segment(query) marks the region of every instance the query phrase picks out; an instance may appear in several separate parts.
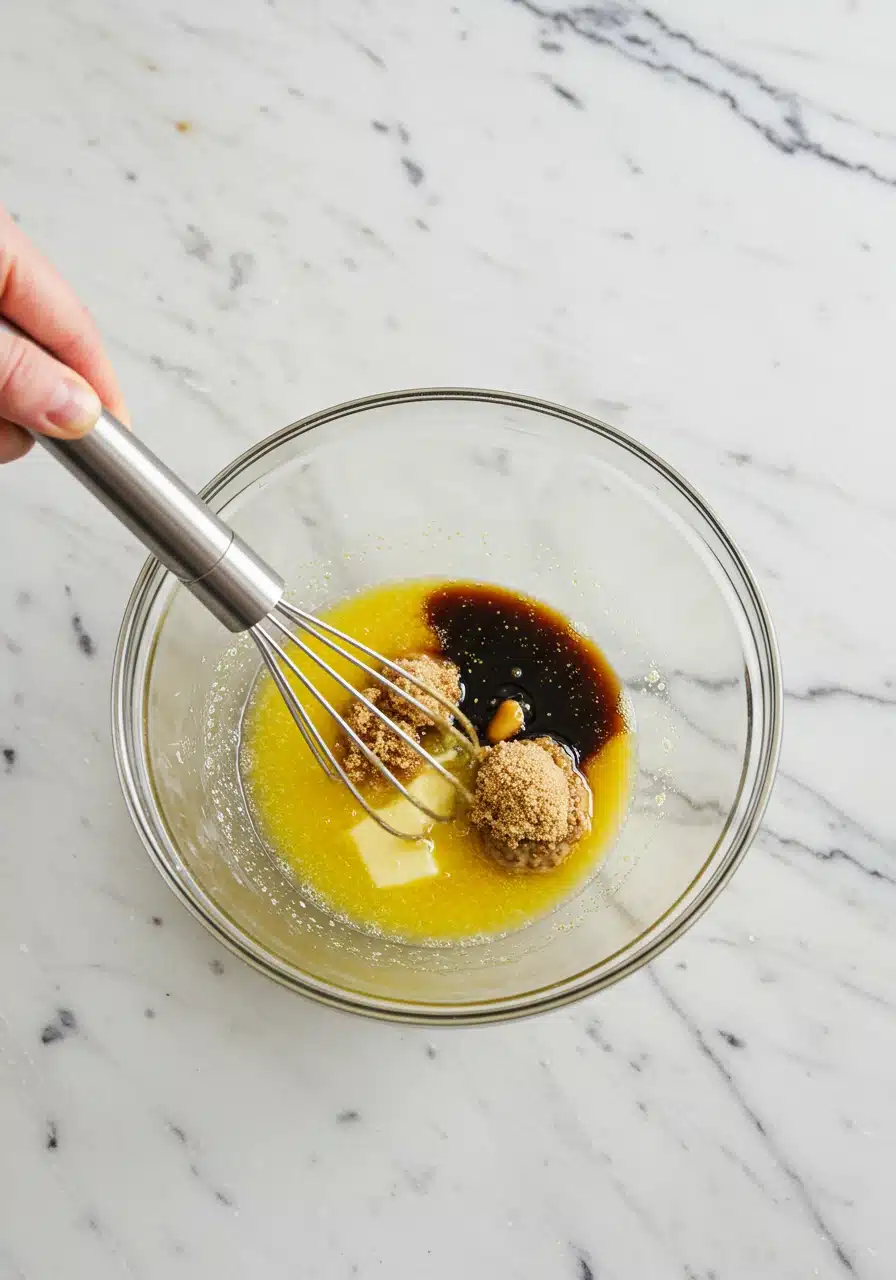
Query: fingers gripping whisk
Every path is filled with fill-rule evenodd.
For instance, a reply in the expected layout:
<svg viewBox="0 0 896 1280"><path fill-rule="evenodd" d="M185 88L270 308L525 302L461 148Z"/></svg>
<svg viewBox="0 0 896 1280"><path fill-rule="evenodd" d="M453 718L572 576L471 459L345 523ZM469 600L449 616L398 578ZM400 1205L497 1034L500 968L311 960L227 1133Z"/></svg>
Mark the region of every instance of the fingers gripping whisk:
<svg viewBox="0 0 896 1280"><path fill-rule="evenodd" d="M334 667L311 641L366 675L378 685L419 712L472 760L479 754L477 731L457 707L429 684L347 634L281 599L275 608L249 630L271 676L309 750L326 774L344 785L370 817L392 835L409 840L419 839L419 832L406 832L393 825L367 800L317 726L306 705L309 699L325 712L377 773L393 788L431 821L448 821L454 814L436 811L413 793L385 764L338 711L296 659L301 654L362 705L448 783L462 801L469 802L472 796L461 780ZM440 714L394 682L398 678L441 707L445 714Z"/></svg>

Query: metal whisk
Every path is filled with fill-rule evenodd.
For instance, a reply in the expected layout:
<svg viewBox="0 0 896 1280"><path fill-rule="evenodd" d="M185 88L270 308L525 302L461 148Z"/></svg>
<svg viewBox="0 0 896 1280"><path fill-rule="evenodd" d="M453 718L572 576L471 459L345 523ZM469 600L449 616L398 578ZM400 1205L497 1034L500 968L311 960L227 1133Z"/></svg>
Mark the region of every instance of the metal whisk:
<svg viewBox="0 0 896 1280"><path fill-rule="evenodd" d="M280 666L285 667L326 711L390 785L396 789L419 810L435 821L444 821L454 815L434 811L406 787L374 753L307 676L271 632L272 627L369 710L469 802L472 798L462 781L380 709L376 703L346 680L302 639L303 631L416 709L474 758L478 753L478 738L474 727L458 708L431 686L351 636L281 599L261 621L248 628L276 685L316 761L329 776L342 782L366 811L385 830L406 840L419 839L419 833L405 833L388 822L365 798L323 738ZM385 672L410 683L445 708L447 715L439 715L394 683ZM350 652L349 645L377 664L378 670ZM295 629L291 631L278 614L292 622Z"/></svg>
<svg viewBox="0 0 896 1280"><path fill-rule="evenodd" d="M297 690L297 685L319 704L385 780L432 821L445 821L453 815L435 811L404 785L370 749L295 661L290 648L309 658L330 678L357 698L466 800L471 799L464 783L356 688L306 642L311 638L422 713L473 758L478 751L478 737L468 719L439 692L369 647L284 600L285 583L233 530L112 415L104 411L94 429L79 440L65 441L44 436L35 437L136 536L232 633L249 632L298 728L319 765L332 778L344 784L367 813L389 833L411 841L420 834L398 830L373 807L352 780L313 721ZM397 686L390 676L400 678L445 709L442 716Z"/></svg>

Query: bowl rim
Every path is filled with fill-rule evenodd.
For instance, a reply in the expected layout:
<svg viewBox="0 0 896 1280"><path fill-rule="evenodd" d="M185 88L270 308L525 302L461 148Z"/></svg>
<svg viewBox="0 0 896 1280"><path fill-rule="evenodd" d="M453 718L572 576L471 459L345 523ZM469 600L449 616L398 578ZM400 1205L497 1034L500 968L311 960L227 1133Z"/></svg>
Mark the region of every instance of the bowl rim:
<svg viewBox="0 0 896 1280"><path fill-rule="evenodd" d="M174 868L181 860L156 804L150 815L142 803L142 790L135 780L140 764L153 794L152 776L145 758L145 704L138 725L130 717L135 679L150 624L149 652L144 662L144 697L161 620L151 620L152 606L171 574L151 555L143 565L128 600L117 639L111 683L112 738L117 771L129 814L157 869L184 905L222 944L267 977L322 1004L383 1020L408 1024L470 1026L518 1019L559 1008L601 991L654 960L694 924L721 893L741 863L760 826L773 788L781 747L783 694L779 648L765 599L742 553L707 503L686 479L645 445L592 415L522 393L476 388L433 387L404 389L356 398L312 413L266 436L226 465L199 492L208 502L242 472L293 439L327 423L372 409L425 401L484 402L535 411L594 432L638 458L682 495L714 534L733 563L738 580L725 573L738 598L752 604L758 626L749 627L761 676L760 698L765 711L756 775L737 837L686 910L635 957L603 974L587 969L532 992L474 1002L438 1005L379 997L332 985L283 962L246 934L192 879L195 895ZM726 825L692 881L650 928L655 930L707 873L728 830Z"/></svg>

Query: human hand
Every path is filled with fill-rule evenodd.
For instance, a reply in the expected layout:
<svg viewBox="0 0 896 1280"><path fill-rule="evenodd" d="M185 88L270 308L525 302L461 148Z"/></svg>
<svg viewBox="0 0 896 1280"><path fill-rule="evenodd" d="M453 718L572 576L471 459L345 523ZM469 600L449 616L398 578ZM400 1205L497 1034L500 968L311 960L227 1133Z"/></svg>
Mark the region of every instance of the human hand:
<svg viewBox="0 0 896 1280"><path fill-rule="evenodd" d="M0 206L0 314L35 339L34 344L0 326L0 464L17 459L27 452L34 440L23 428L53 436L69 438L82 435L96 423L103 405L127 424L128 416L118 384L95 325L76 295Z"/></svg>

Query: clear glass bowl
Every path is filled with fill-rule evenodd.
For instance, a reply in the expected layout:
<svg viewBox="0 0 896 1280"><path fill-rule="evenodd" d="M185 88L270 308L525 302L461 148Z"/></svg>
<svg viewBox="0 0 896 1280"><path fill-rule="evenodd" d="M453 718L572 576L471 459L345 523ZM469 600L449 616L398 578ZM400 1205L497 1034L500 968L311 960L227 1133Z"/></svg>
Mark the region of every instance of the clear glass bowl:
<svg viewBox="0 0 896 1280"><path fill-rule="evenodd" d="M692 924L730 878L758 827L772 786L781 734L781 680L774 634L763 600L743 559L712 513L684 480L643 447L596 420L560 407L503 392L423 389L371 397L316 414L265 439L222 472L203 495L288 581L292 597L314 611L370 584L417 577L470 578L526 591L565 613L598 642L624 683L636 723L637 769L628 819L589 885L552 915L500 940L465 946L424 946L374 938L318 911L257 836L247 815L237 772L238 719L259 664L251 641L230 636L153 560L143 568L124 617L113 677L114 742L123 788L134 821L163 876L214 935L257 968L295 990L341 1008L398 1020L439 1024L495 1021L549 1009L599 990L648 962Z"/></svg>

